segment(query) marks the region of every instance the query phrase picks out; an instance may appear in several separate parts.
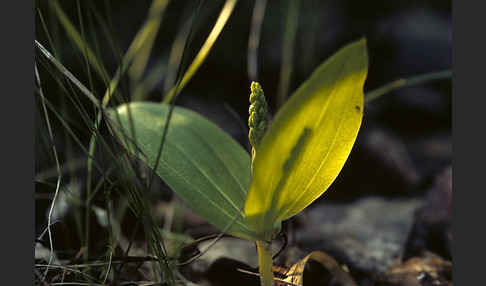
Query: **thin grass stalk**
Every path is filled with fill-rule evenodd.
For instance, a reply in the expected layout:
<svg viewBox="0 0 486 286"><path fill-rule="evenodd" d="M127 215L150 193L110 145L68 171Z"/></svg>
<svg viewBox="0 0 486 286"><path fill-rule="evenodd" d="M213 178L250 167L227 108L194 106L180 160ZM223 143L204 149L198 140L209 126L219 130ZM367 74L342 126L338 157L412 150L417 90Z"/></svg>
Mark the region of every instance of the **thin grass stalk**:
<svg viewBox="0 0 486 286"><path fill-rule="evenodd" d="M168 62L159 62L148 74L144 81L135 88L133 100L138 101L144 100L148 93L165 77L164 86L164 94L167 94L179 79L181 67L185 53L189 44L195 24L195 20L201 9L203 1L200 0L196 9L190 6L190 11L193 11L191 17L184 23L181 26L172 45L169 56Z"/></svg>
<svg viewBox="0 0 486 286"><path fill-rule="evenodd" d="M164 82L164 94L167 94L170 90L172 88L180 81L180 79L184 57L185 53L192 39L193 32L195 27L196 19L200 11L204 1L201 0L194 11L194 12L186 23L183 24L177 36L172 45L169 57L169 60L167 68L167 75Z"/></svg>
<svg viewBox="0 0 486 286"><path fill-rule="evenodd" d="M61 182L62 178L62 174L59 161L57 150L54 142L54 137L48 114L47 109L45 102L45 98L43 93L42 88L40 77L38 72L37 65L34 65L36 81L38 85L41 98L42 106L48 130L49 136L51 141L52 151L54 155L58 176L57 180L56 185L55 193L49 210L47 227L49 239L50 252L49 257L48 266L45 271L42 281L47 277L49 266L52 262L54 255L54 249L52 237L51 226L51 222L53 210L58 196Z"/></svg>
<svg viewBox="0 0 486 286"><path fill-rule="evenodd" d="M42 55L43 55L63 74L75 85L80 89L80 90L94 105L99 106L99 101L88 88L81 83L72 73L59 62L56 58L52 56L46 48L36 40L35 41L35 46L38 48Z"/></svg>
<svg viewBox="0 0 486 286"><path fill-rule="evenodd" d="M248 42L248 55L247 59L248 71L248 76L251 81L258 81L258 48L260 40L263 21L267 3L267 0L256 0L255 3L251 23L250 34Z"/></svg>
<svg viewBox="0 0 486 286"><path fill-rule="evenodd" d="M154 33L156 34L160 26L160 20L165 11L168 1L160 0L154 0L149 11L149 16L144 25L138 32L128 49L124 57L120 66L117 70L114 77L110 82L102 100L101 106L96 118L94 127L95 131L90 139L89 148L89 154L93 157L95 151L97 138L96 133L101 122L103 111L107 106L114 92L118 85L122 75L127 69L132 61L143 46L146 40L150 40ZM87 194L89 198L91 191L92 169L92 159L88 158L87 165ZM86 237L89 237L89 212L87 212L86 219ZM170 277L170 271L167 264L164 271L163 267L161 270ZM87 238L86 241L86 253L89 253L89 246ZM87 201L87 210L90 210L90 201Z"/></svg>
<svg viewBox="0 0 486 286"><path fill-rule="evenodd" d="M76 0L76 3L78 15L79 25L80 25L82 42L85 43L84 47L84 51L82 51L83 59L84 57L84 62L86 67L86 71L88 78L89 85L91 90L94 90L94 86L93 79L91 72L91 68L89 62L87 54L88 54L88 47L86 38L85 33L84 23L81 10L80 1Z"/></svg>
<svg viewBox="0 0 486 286"><path fill-rule="evenodd" d="M291 80L291 75L293 67L293 60L295 41L298 25L298 20L300 4L300 0L288 0L286 21L283 44L282 61L280 73L277 102L277 107L282 106L285 101L288 94Z"/></svg>
<svg viewBox="0 0 486 286"><path fill-rule="evenodd" d="M95 70L99 76L103 79L109 78L107 71L98 59L95 54L90 48L82 35L77 31L75 27L64 12L59 4L57 0L53 0L49 2L62 26L71 40L77 47L86 58L86 59ZM80 11L78 15L81 16L80 13ZM80 16L80 21L82 20ZM81 26L82 30L84 28Z"/></svg>
<svg viewBox="0 0 486 286"><path fill-rule="evenodd" d="M143 43L134 57L133 62L128 72L135 87L137 85L145 70L147 65L148 61L150 55L158 32L163 18L164 12L169 2L170 1L164 0L157 0L152 2L152 5L149 10L149 15L147 23L154 32L148 34L146 38Z"/></svg>
<svg viewBox="0 0 486 286"><path fill-rule="evenodd" d="M211 50L214 44L228 20L232 13L237 2L237 0L227 0L224 5L216 22L212 30L201 48L193 61L185 73L181 81L178 85L177 89L182 90L187 84L197 71L205 60L207 56ZM171 98L175 96L176 92L176 87L173 87L164 98L162 102L164 104L170 103Z"/></svg>

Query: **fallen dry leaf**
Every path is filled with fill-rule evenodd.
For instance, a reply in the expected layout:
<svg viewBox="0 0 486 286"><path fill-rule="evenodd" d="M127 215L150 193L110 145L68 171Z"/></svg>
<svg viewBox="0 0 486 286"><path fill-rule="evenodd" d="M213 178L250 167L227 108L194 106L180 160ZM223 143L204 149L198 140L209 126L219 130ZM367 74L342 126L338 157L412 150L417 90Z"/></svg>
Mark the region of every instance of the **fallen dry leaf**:
<svg viewBox="0 0 486 286"><path fill-rule="evenodd" d="M332 257L321 251L314 251L293 265L285 274L283 281L276 281L276 286L284 286L293 285L304 286L304 270L307 264L308 269L305 276L306 286L318 285L351 286L358 286L349 273L344 270L342 266L337 263Z"/></svg>

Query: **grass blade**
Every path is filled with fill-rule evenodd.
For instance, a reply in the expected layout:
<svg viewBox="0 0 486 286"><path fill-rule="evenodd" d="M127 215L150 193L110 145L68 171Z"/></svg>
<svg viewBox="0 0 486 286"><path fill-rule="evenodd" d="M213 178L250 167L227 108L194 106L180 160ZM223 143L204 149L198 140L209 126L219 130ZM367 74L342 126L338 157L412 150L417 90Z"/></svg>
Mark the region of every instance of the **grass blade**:
<svg viewBox="0 0 486 286"><path fill-rule="evenodd" d="M42 106L47 126L50 140L51 140L52 149L54 156L56 165L56 169L58 174L56 185L55 193L53 198L51 204L48 215L48 220L47 227L49 239L50 247L50 253L49 257L48 266L44 273L44 280L47 275L49 269L49 265L52 263L54 255L54 250L51 229L51 224L52 224L51 220L55 204L57 199L62 178L62 174L58 155L56 147L54 143L54 137L46 106L42 87L40 77L38 72L37 65L35 65L35 73L36 81L38 85L41 98Z"/></svg>
<svg viewBox="0 0 486 286"><path fill-rule="evenodd" d="M298 25L298 21L300 2L299 0L288 0L285 33L284 35L283 46L282 64L281 65L279 85L278 91L277 104L278 107L282 106L287 96L289 89L291 81L291 75L293 67L293 60L295 41Z"/></svg>
<svg viewBox="0 0 486 286"><path fill-rule="evenodd" d="M81 53L85 56L87 60L102 79L106 79L109 78L108 74L102 63L98 59L95 54L88 45L81 35L76 29L72 23L62 9L57 0L53 0L49 2L54 11L57 16L59 21L64 29L66 33L73 42L78 48Z"/></svg>
<svg viewBox="0 0 486 286"><path fill-rule="evenodd" d="M100 106L100 104L97 98L93 95L91 91L82 84L72 73L59 62L56 58L51 55L47 49L42 46L36 39L35 42L35 46L38 48L42 55L43 55L65 76L75 85L79 88L82 93L87 96L90 101L96 106Z"/></svg>
<svg viewBox="0 0 486 286"><path fill-rule="evenodd" d="M214 44L228 20L233 11L236 4L238 0L227 0L224 6L221 11L219 16L213 28L202 47L180 81L180 83L170 90L161 103L169 103L176 93L181 91L194 75L205 60L207 56L211 50Z"/></svg>
<svg viewBox="0 0 486 286"><path fill-rule="evenodd" d="M260 40L261 33L261 29L267 4L267 0L256 0L254 8L252 17L250 34L248 44L248 63L247 61L248 69L248 76L251 81L258 81L258 48Z"/></svg>

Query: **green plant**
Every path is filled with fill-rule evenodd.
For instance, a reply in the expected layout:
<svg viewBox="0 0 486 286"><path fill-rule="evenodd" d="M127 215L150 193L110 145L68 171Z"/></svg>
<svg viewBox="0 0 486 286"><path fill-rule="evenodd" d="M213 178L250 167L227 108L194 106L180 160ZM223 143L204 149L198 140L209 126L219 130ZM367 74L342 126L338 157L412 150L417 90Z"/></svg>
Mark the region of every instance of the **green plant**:
<svg viewBox="0 0 486 286"><path fill-rule="evenodd" d="M210 121L189 110L171 105L142 102L128 103L108 112L113 131L129 152L145 162L195 211L224 232L245 239L256 241L262 285L273 285L272 260L270 248L271 242L280 230L281 222L299 213L321 195L331 184L342 168L356 139L362 118L364 101L363 87L367 72L366 40L362 39L346 46L316 69L307 81L303 83L278 112L269 128L264 133L266 122L266 104L260 84L253 83L252 88L249 125L252 157L236 142Z"/></svg>
<svg viewBox="0 0 486 286"><path fill-rule="evenodd" d="M126 152L120 152L104 134L105 123L111 123L113 130L131 153L145 162L171 186L189 206L225 232L257 243L260 260L260 272L265 284L272 284L270 243L280 228L280 222L297 213L325 191L344 163L359 126L363 104L354 105L353 116L342 118L350 128L337 130L330 120L324 119L322 128L310 128L325 105L329 107L322 117L334 118L339 111L349 110L353 105L349 97L340 97L344 102L337 102L336 95L349 92L346 87L357 88L362 98L362 77L355 81L347 77L366 71L366 66L344 66L354 64L365 64L366 53L364 41L353 44L356 54L349 53L349 46L319 68L314 74L290 99L267 130L265 101L261 87L252 83L253 121L250 125L251 155L213 124L195 113L172 105L205 61L236 7L238 0L225 0L224 6L207 1L193 1L184 7L185 13L184 21L174 25L165 14L172 15L171 4L178 1L153 0L131 42L119 46L115 31L119 30L118 23L112 21L113 1L105 1L103 10L93 1L53 1L36 3L39 24L36 35L36 91L41 125L37 129L46 153L53 154L50 163L56 167L43 170L36 175L36 183L51 184L53 195L45 232L48 236L50 255L47 265L36 265L36 270L45 268L45 277L56 253L50 228L56 220L51 218L54 208L61 204L72 178L85 180L85 197L76 195L75 231L80 241L79 248L60 249L82 254L85 267L71 282L90 284L121 283L119 275L127 261L136 233L144 232L148 257L153 270L148 279L174 285L180 277L176 261L179 251L170 241L180 230L165 219L163 231L151 210L152 204L150 193L154 175L134 163ZM288 97L294 67L292 59L297 38L305 44L307 57L298 60L307 67L312 63L314 29L305 26L303 38L297 33L300 4L296 1L288 1L282 45L282 57L276 104L280 108ZM267 0L255 2L248 53L249 79L257 79L259 42ZM366 94L365 103L395 89L431 80L452 77L450 70L397 80ZM98 237L89 219L100 214L104 210L106 239L94 244L89 239ZM121 226L127 214L135 215L137 220L131 232L128 247L121 244ZM213 5L218 8L219 16L210 31L201 26ZM156 39L161 38L169 42L172 28L178 30L169 50ZM150 95L162 81L164 88L162 97ZM145 100L150 96L162 100L162 104L133 102ZM324 149L339 146L322 160ZM50 282L65 283L63 273ZM131 100L116 111L106 109ZM117 257L117 247L123 248L124 255ZM86 168L86 176L76 173L80 168ZM78 266L63 262L65 269ZM63 147L58 155L56 140Z"/></svg>

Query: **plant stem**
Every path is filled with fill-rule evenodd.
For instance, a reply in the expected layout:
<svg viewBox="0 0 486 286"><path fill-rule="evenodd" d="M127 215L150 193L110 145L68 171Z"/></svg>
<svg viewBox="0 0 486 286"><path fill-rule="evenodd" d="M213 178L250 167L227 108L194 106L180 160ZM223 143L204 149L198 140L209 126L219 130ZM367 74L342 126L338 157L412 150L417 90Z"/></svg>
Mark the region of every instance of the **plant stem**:
<svg viewBox="0 0 486 286"><path fill-rule="evenodd" d="M365 98L365 102L370 102L379 97L389 92L402 87L408 86L412 86L424 83L429 81L450 78L452 77L452 70L445 70L439 72L423 74L413 77L405 79L399 79L391 82L381 87L366 93Z"/></svg>
<svg viewBox="0 0 486 286"><path fill-rule="evenodd" d="M272 263L273 265L271 249L271 244L264 241L256 241L257 246L258 260L261 285L262 286L274 286L274 278L272 270Z"/></svg>

